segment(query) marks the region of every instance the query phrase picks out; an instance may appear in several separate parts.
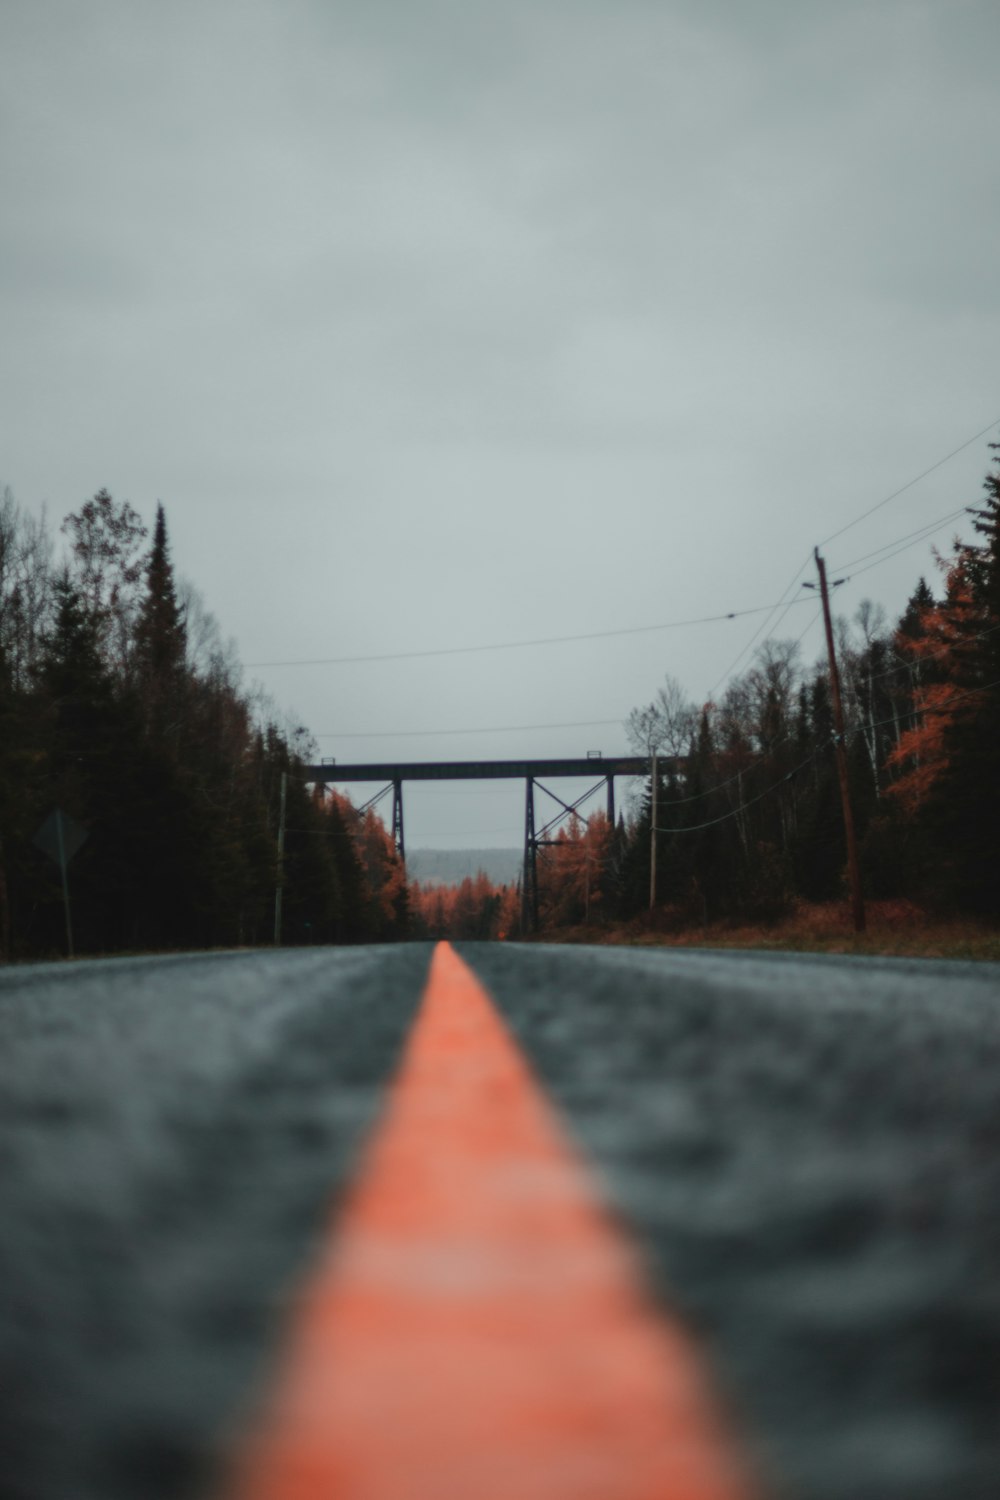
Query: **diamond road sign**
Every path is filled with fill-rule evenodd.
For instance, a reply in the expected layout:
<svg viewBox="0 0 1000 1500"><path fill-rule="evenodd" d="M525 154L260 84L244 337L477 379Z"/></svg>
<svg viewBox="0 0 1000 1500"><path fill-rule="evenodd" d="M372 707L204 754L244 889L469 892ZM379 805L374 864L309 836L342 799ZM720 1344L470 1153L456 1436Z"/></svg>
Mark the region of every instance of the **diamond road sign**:
<svg viewBox="0 0 1000 1500"><path fill-rule="evenodd" d="M57 808L45 820L34 836L33 843L59 866L67 864L82 845L88 836L88 829Z"/></svg>

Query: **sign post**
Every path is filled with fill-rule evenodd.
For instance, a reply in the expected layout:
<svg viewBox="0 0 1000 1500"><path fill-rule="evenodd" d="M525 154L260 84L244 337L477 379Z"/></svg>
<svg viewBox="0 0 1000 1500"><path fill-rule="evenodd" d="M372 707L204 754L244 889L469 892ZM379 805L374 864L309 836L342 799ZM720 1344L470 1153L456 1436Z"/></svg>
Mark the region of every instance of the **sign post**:
<svg viewBox="0 0 1000 1500"><path fill-rule="evenodd" d="M68 882L68 863L87 838L88 830L56 807L34 835L33 843L59 866L61 877L65 918L67 955L71 960L74 956L70 900Z"/></svg>

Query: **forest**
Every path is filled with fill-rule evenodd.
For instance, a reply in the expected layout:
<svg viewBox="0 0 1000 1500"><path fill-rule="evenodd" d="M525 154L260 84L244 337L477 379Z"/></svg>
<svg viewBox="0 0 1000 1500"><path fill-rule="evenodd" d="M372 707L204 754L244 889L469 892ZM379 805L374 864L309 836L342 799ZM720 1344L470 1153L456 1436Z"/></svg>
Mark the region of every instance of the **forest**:
<svg viewBox="0 0 1000 1500"><path fill-rule="evenodd" d="M298 772L314 756L310 736L244 683L239 661L201 597L175 575L163 506L157 508L152 536L133 507L102 490L61 522L62 553L44 517L32 516L7 489L0 500L0 958L16 960L82 954L261 945L275 940L275 892L281 887L281 941L291 944L389 941L405 937L509 939L526 936L519 884L495 885L483 874L450 886L408 880L389 834L373 808L361 813L340 793L310 793ZM632 752L657 759L655 834L651 776L628 813L612 826L603 812L570 819L538 854L538 934L599 931L651 911L665 930L723 922L776 922L799 902L835 902L845 896L846 851L836 761L837 744L827 662L803 664L797 641L768 637L716 701L693 705L669 674L648 704L634 708L625 726ZM900 618L891 624L870 600L835 628L845 721L844 747L865 894L874 899L904 898L927 911L1000 918L1000 764L1000 460L995 460L970 515L973 537L937 559L936 588L920 577ZM67 868L71 919L52 833L54 815L76 846Z"/></svg>
<svg viewBox="0 0 1000 1500"><path fill-rule="evenodd" d="M538 855L539 933L590 932L644 918L663 932L726 923L765 926L783 919L799 904L845 901L847 856L835 753L836 740L828 660L804 665L796 640L764 640L744 673L731 678L718 701L692 705L669 675L650 703L633 709L625 726L632 752L658 758L655 889L651 881L653 797L649 778L631 815L611 827L603 811L570 820ZM865 600L852 620L835 620L835 646L842 688L845 753L863 889L867 900L902 900L936 916L967 915L993 923L1000 915L1000 461L996 458L984 481L985 501L969 507L973 542L957 542L937 562L936 589L919 577L900 619L890 624L879 606ZM512 894L479 879L443 896L439 889L411 888L412 922L434 935L505 936L511 927Z"/></svg>
<svg viewBox="0 0 1000 1500"><path fill-rule="evenodd" d="M158 506L152 538L137 511L102 490L61 523L67 560L55 564L55 541L44 519L28 514L7 490L0 501L0 954L12 960L63 955L68 945L61 868L35 842L57 810L84 839L68 867L73 951L86 954L258 945L274 940L275 889L282 890L282 940L288 944L384 941L406 933L408 891L391 839L374 812L361 817L343 797L313 798L296 771L314 750L304 729L283 723L271 704L243 688L240 664L198 594L175 578L164 510ZM278 857L282 775L286 784L284 851Z"/></svg>

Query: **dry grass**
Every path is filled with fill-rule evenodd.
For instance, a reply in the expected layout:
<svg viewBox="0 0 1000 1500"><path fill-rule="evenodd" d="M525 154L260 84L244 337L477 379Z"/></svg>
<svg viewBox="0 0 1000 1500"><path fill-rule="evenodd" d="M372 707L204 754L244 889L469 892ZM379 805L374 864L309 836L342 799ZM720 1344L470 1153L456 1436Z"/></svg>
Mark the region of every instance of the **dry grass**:
<svg viewBox="0 0 1000 1500"><path fill-rule="evenodd" d="M1000 929L969 919L938 919L907 901L870 902L867 907L867 930L862 936L853 933L850 909L846 904L800 904L792 914L770 925L732 925L720 923L682 928L671 922L669 913L660 913L612 928L584 927L542 934L543 940L609 944L798 951L1000 961Z"/></svg>

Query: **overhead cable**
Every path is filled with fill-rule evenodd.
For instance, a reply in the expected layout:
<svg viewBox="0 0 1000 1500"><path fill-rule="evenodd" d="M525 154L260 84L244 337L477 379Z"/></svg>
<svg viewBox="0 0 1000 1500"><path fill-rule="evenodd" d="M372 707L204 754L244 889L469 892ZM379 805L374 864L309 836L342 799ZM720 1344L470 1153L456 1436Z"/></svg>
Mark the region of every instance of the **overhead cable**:
<svg viewBox="0 0 1000 1500"><path fill-rule="evenodd" d="M781 597L770 609L768 615L728 668L724 671L710 690L707 696L710 701L720 686L729 678L760 637L764 631L768 630L767 638L774 634L788 610L793 605L803 601L804 596L794 594L795 588L806 568L812 560L811 551L797 570L783 592ZM780 610L781 612L775 625L768 631L771 618Z"/></svg>
<svg viewBox="0 0 1000 1500"><path fill-rule="evenodd" d="M571 721L558 723L494 726L432 730L354 732L347 733L329 732L316 733L315 739L355 739L429 737L539 731L571 728L621 726L623 718L584 721Z"/></svg>
<svg viewBox="0 0 1000 1500"><path fill-rule="evenodd" d="M945 515L899 537L892 539L881 546L850 561L830 565L832 571L841 572L851 569L903 543L911 543L916 544L959 517L968 513L968 507L963 505L951 511Z"/></svg>
<svg viewBox="0 0 1000 1500"><path fill-rule="evenodd" d="M736 808L719 817L700 824L671 828L656 827L654 831L659 834L676 834L697 831L717 825L739 815L746 810L781 788L786 783L817 758L833 742L831 738L815 750L798 765L762 792L742 803Z"/></svg>
<svg viewBox="0 0 1000 1500"><path fill-rule="evenodd" d="M817 546L823 547L852 529L891 501L911 488L983 437L1000 424L1000 416L984 428L932 465L888 495L853 520L824 538ZM732 664L722 675L713 686L708 696L712 697L721 685L728 679L761 636L766 632L765 639L771 638L776 632L789 605L785 604L785 609L773 626L769 629L770 620L765 620L762 625L754 634ZM791 583L785 591L785 596L797 583L814 556L811 550L805 562L796 572ZM890 557L884 557L877 563L872 563L870 567L878 566L882 561L888 561ZM859 576L871 568L864 568L851 576ZM874 552L865 556L875 556ZM783 595L781 603L786 603ZM899 547L900 552L906 547ZM946 520L939 524L947 524ZM936 523L932 529L937 529ZM880 552L885 549L875 549ZM890 556L897 555L891 552Z"/></svg>
<svg viewBox="0 0 1000 1500"><path fill-rule="evenodd" d="M659 834L680 834L703 830L730 820L777 791L817 758L835 742L835 737L831 737L815 750L804 760L765 790L719 817L699 824L669 828L656 827L655 832ZM950 712L955 703L970 698L975 698L987 691L1000 686L1000 679L971 690L962 690L952 695L947 704L940 707L928 706L917 711L922 714L942 714ZM872 729L896 722L893 717L869 725Z"/></svg>
<svg viewBox="0 0 1000 1500"><path fill-rule="evenodd" d="M875 504L854 519L824 538L818 545L825 546L855 527L886 505L914 486L985 436L1000 424L1000 416L955 449Z"/></svg>
<svg viewBox="0 0 1000 1500"><path fill-rule="evenodd" d="M933 642L927 647L924 655L908 659L896 653L894 665L881 672L861 677L861 681L867 685L907 672L911 676L928 660L934 661L945 658L958 647L962 648L987 638L1000 630L1000 625L995 625L986 629L964 636L960 640Z"/></svg>
<svg viewBox="0 0 1000 1500"><path fill-rule="evenodd" d="M706 616L689 618L654 624L557 636L462 646L323 658L262 661L245 663L248 669L354 664L471 654L563 644L656 632L730 620L773 611L786 601L781 600L778 605L765 605Z"/></svg>
<svg viewBox="0 0 1000 1500"><path fill-rule="evenodd" d="M888 551L880 548L887 554L861 568L854 567L844 578L845 583L861 576L932 536L934 532L943 529L943 525L948 523L942 523L926 530L914 540L908 540Z"/></svg>

